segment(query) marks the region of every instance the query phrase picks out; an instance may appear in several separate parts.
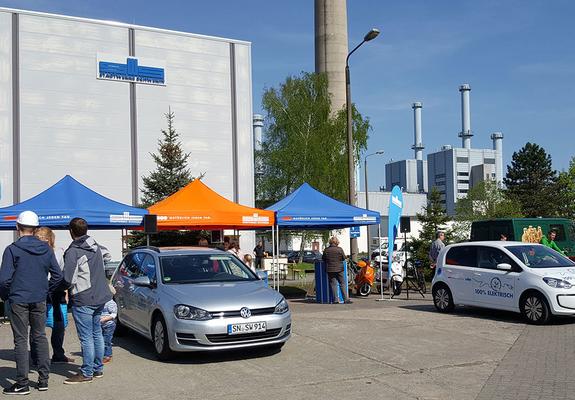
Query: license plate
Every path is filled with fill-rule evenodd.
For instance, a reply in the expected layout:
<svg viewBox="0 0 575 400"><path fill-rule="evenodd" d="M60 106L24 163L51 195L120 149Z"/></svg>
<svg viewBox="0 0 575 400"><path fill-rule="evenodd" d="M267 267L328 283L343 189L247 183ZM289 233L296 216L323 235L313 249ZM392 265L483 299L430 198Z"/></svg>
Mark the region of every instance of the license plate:
<svg viewBox="0 0 575 400"><path fill-rule="evenodd" d="M267 328L266 326L266 322L251 322L253 323L232 324L228 325L228 334L231 335L261 332L265 332Z"/></svg>

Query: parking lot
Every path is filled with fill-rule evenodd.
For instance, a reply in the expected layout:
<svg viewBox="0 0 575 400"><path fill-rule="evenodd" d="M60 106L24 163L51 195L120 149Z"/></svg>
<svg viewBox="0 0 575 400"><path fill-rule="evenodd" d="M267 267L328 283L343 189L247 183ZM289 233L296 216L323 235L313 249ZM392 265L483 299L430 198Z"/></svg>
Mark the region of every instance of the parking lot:
<svg viewBox="0 0 575 400"><path fill-rule="evenodd" d="M575 324L571 319L560 320L549 326L540 327L526 326L516 314L460 307L454 314L445 315L435 312L430 299L412 300L376 301L377 294L365 299L355 299L352 305L322 305L299 300L290 300L293 322L293 336L280 353L254 350L228 354L183 354L167 364L155 360L151 343L132 333L115 340L114 361L106 367L104 378L85 385L67 386L62 384L63 380L78 370L80 346L73 328L68 331L65 350L73 353L78 365L59 365L54 368L48 393L32 392L31 396L47 399L103 399L118 398L157 399L161 398L244 399L322 399L351 397L413 399L520 399L573 398L575 382L573 339ZM1 325L0 330L0 385L7 386L15 374L12 352L12 337L9 325ZM30 377L34 380L38 377L33 372Z"/></svg>

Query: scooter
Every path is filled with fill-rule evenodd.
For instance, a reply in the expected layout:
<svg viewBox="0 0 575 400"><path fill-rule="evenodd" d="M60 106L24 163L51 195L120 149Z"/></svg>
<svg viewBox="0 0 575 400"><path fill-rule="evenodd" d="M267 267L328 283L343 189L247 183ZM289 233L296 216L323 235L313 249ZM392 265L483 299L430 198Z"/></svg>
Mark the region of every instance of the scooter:
<svg viewBox="0 0 575 400"><path fill-rule="evenodd" d="M361 260L356 264L359 268L358 272L356 273L354 281L355 283L356 294L364 297L368 296L371 292L372 286L375 280L375 269L371 265L369 261L365 260Z"/></svg>
<svg viewBox="0 0 575 400"><path fill-rule="evenodd" d="M391 269L391 290L395 296L401 294L402 286L403 282L405 278L405 272L403 267L403 263L400 256L398 254L394 254L393 257ZM376 276L377 287L380 293L382 293L381 283L383 278L384 285L388 283L388 263L384 263L382 266L383 271L377 271ZM383 273L383 276L379 275Z"/></svg>

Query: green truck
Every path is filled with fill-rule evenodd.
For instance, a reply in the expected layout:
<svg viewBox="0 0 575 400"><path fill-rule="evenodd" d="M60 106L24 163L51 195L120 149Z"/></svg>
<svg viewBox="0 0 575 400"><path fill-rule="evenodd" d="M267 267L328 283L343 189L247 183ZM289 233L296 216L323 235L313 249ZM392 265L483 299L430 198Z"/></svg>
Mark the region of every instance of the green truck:
<svg viewBox="0 0 575 400"><path fill-rule="evenodd" d="M560 248L565 251L571 259L575 259L575 222L564 218L511 218L509 219L500 219L476 221L472 223L471 230L471 241L500 240L501 233L505 235L509 241L516 241L537 242L541 235L546 235L552 229L558 233L555 241Z"/></svg>

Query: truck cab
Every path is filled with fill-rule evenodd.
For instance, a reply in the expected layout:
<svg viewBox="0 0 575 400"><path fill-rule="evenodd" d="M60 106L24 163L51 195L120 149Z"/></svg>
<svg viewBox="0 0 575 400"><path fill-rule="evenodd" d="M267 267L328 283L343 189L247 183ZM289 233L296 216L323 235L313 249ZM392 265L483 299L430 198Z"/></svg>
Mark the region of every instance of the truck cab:
<svg viewBox="0 0 575 400"><path fill-rule="evenodd" d="M542 235L547 235L550 230L554 230L558 233L555 241L560 248L565 251L570 258L575 259L575 222L564 218L510 218L508 219L497 219L476 221L472 223L471 230L471 241L479 241L500 240L500 235L504 234L509 241L528 241L535 242Z"/></svg>

